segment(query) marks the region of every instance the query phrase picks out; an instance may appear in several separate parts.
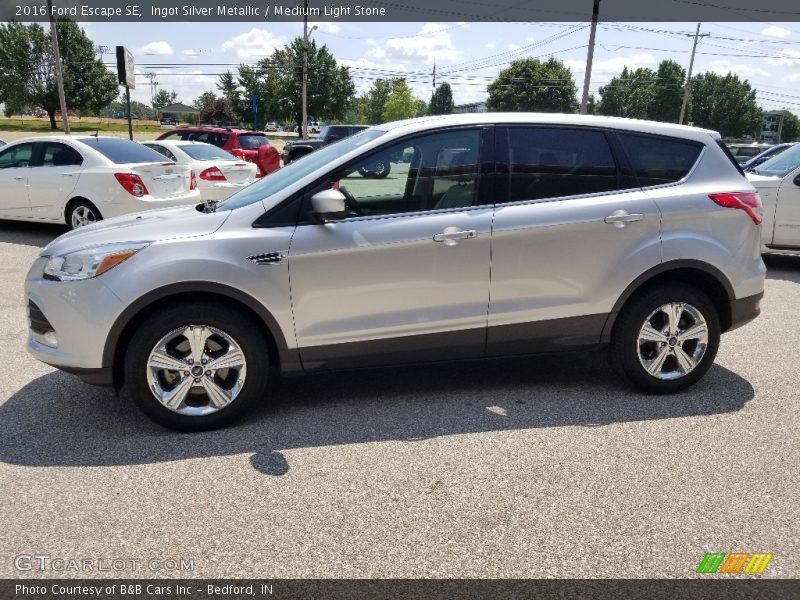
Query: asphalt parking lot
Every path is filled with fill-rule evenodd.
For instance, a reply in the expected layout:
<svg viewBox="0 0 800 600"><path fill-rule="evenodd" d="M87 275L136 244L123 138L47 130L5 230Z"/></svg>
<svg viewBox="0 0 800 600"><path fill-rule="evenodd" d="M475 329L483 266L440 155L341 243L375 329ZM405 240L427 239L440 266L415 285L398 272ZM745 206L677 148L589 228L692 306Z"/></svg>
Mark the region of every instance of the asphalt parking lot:
<svg viewBox="0 0 800 600"><path fill-rule="evenodd" d="M647 397L620 387L596 354L343 373L282 380L273 387L274 403L260 407L236 428L201 434L176 434L151 423L125 399L36 362L25 353L26 322L22 279L39 249L63 230L48 226L0 222L0 363L4 366L0 392L0 577L93 576L93 572L18 571L14 557L36 554L62 558L192 560L193 571L123 571L118 576L277 577L691 577L705 552L771 552L775 556L762 577L800 577L800 417L798 413L800 358L800 258L771 257L762 316L755 322L724 337L716 365L696 388L673 397Z"/></svg>

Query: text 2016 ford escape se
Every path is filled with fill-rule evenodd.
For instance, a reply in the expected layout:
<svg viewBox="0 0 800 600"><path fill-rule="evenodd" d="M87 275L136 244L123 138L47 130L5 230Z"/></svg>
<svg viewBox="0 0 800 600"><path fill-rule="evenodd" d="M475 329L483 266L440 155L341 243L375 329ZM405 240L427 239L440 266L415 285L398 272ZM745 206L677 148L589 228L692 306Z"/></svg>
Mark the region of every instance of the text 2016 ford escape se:
<svg viewBox="0 0 800 600"><path fill-rule="evenodd" d="M61 236L44 249L27 274L26 291L30 321L29 351L38 359L94 382L126 386L146 414L169 427L196 430L226 425L259 399L268 398L268 364L286 374L335 368L568 350L608 344L613 365L637 388L654 393L676 392L700 380L714 360L722 334L757 317L766 273L760 254L761 201L713 132L668 124L573 115L496 113L425 118L377 126L322 149L278 171L220 203L162 210L116 218ZM360 177L362 166L399 157L387 179Z"/></svg>

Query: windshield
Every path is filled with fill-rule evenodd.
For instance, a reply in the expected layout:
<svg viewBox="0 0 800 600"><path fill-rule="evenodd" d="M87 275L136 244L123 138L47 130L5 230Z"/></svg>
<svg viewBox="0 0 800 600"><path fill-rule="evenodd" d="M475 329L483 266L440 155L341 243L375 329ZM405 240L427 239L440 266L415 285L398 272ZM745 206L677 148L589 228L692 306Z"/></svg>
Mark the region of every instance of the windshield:
<svg viewBox="0 0 800 600"><path fill-rule="evenodd" d="M210 160L235 161L237 158L229 153L213 145L201 144L185 144L178 147L193 159L201 161Z"/></svg>
<svg viewBox="0 0 800 600"><path fill-rule="evenodd" d="M341 156L366 144L384 134L382 130L368 129L356 135L349 137L334 145L327 146L285 166L270 174L218 204L217 210L233 210L261 201L295 183L313 172L326 166Z"/></svg>
<svg viewBox="0 0 800 600"><path fill-rule="evenodd" d="M768 176L783 177L798 167L800 167L800 144L797 144L766 161L753 170L758 174Z"/></svg>

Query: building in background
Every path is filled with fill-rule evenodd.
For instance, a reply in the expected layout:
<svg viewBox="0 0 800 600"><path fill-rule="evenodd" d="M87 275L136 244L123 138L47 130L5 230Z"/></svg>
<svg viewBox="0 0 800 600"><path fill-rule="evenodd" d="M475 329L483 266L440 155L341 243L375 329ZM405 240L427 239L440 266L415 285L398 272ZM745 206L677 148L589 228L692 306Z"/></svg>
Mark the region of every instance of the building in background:
<svg viewBox="0 0 800 600"><path fill-rule="evenodd" d="M454 107L453 112L457 114L468 113L482 113L487 112L487 106L486 102L478 102L474 103L458 105Z"/></svg>

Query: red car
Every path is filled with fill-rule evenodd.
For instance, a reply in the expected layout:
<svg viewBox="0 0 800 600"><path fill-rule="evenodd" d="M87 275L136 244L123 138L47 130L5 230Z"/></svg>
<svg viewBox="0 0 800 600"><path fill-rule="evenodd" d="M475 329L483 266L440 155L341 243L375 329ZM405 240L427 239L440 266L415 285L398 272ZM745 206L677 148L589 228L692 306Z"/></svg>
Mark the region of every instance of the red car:
<svg viewBox="0 0 800 600"><path fill-rule="evenodd" d="M269 142L263 132L248 130L209 126L197 126L175 129L161 135L156 139L161 140L183 140L209 143L219 147L237 157L256 164L259 170L258 174L259 178L276 170L280 167L280 154Z"/></svg>

